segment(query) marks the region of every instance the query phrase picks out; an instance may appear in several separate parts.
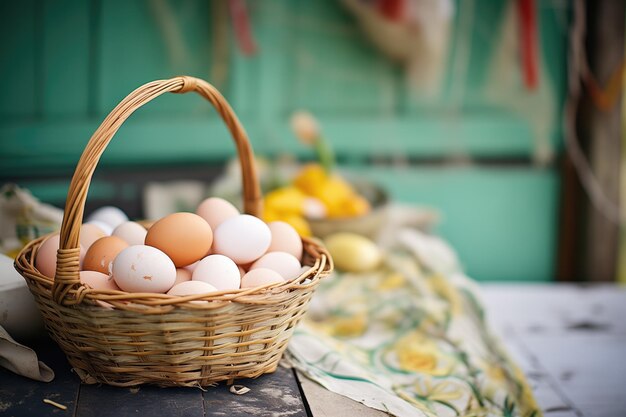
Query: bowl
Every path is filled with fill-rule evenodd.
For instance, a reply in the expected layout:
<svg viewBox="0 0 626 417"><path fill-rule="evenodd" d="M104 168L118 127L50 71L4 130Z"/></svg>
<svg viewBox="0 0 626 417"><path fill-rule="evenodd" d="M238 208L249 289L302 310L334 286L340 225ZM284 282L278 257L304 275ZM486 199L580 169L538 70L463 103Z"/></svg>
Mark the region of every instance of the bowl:
<svg viewBox="0 0 626 417"><path fill-rule="evenodd" d="M382 230L387 220L389 204L389 198L387 193L384 189L377 185L368 181L357 179L347 179L353 188L370 203L371 209L367 214L356 217L313 219L307 219L310 225L313 235L320 238L324 238L329 235L339 232L346 232L355 233L372 239L376 239Z"/></svg>

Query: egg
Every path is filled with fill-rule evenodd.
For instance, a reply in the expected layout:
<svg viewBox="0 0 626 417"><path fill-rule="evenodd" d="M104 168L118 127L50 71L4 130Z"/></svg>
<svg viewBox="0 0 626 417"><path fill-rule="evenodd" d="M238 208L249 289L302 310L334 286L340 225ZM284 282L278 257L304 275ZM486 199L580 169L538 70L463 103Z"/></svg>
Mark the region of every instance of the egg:
<svg viewBox="0 0 626 417"><path fill-rule="evenodd" d="M250 215L244 214L226 220L218 226L215 232L215 243L213 247L214 253L225 255L238 264L243 264L254 261L263 255L269 247L271 240L271 233L269 228L262 220Z"/></svg>
<svg viewBox="0 0 626 417"><path fill-rule="evenodd" d="M240 214L237 208L229 202L220 198L213 197L204 200L197 208L196 213L204 219L211 227L213 231L224 221L228 219L239 215Z"/></svg>
<svg viewBox="0 0 626 417"><path fill-rule="evenodd" d="M177 268L176 271L176 277L174 285L176 285L182 282L189 281L192 279L192 272L184 268Z"/></svg>
<svg viewBox="0 0 626 417"><path fill-rule="evenodd" d="M82 225L81 224L79 239L80 243L86 250L97 240L107 235L103 229L94 224L87 223Z"/></svg>
<svg viewBox="0 0 626 417"><path fill-rule="evenodd" d="M97 227L102 230L105 234L106 236L110 236L111 235L113 231L113 227L108 224L101 221L93 220L94 221L89 221L84 224L86 224L93 225Z"/></svg>
<svg viewBox="0 0 626 417"><path fill-rule="evenodd" d="M147 231L144 227L137 223L132 221L128 221L121 224L114 229L111 236L116 236L124 240L130 245L140 245L144 244Z"/></svg>
<svg viewBox="0 0 626 417"><path fill-rule="evenodd" d="M120 290L120 289L113 279L108 275L100 272L94 271L80 271L80 282L94 289L99 290Z"/></svg>
<svg viewBox="0 0 626 417"><path fill-rule="evenodd" d="M86 252L83 264L83 270L96 271L106 274L110 274L111 272L110 266L113 261L120 252L129 246L126 242L118 237L112 236L107 236L96 240Z"/></svg>
<svg viewBox="0 0 626 417"><path fill-rule="evenodd" d="M241 281L241 288L250 288L268 285L274 283L280 283L285 281L277 272L270 269L264 268L257 268L246 273Z"/></svg>
<svg viewBox="0 0 626 417"><path fill-rule="evenodd" d="M194 273L193 272L197 266L199 262L200 261L197 261L189 265L182 267L185 269L192 273Z"/></svg>
<svg viewBox="0 0 626 417"><path fill-rule="evenodd" d="M376 268L382 262L382 255L380 250L376 244L367 238L353 233L341 232L328 236L325 240L325 244L333 259L336 268L347 272L365 272Z"/></svg>
<svg viewBox="0 0 626 417"><path fill-rule="evenodd" d="M211 228L207 222L201 217L192 213L185 213L184 212L171 214L159 220L150 227L145 238L145 244L159 249L169 256L177 267L185 266L201 259L209 252L213 241L213 233Z"/></svg>
<svg viewBox="0 0 626 417"><path fill-rule="evenodd" d="M305 217L309 219L322 219L327 217L327 211L326 207L319 199L312 197L306 197L303 202L303 212Z"/></svg>
<svg viewBox="0 0 626 417"><path fill-rule="evenodd" d="M301 264L294 256L289 253L283 252L271 252L263 255L263 256L251 265L250 270L254 270L260 268L265 268L270 269L279 273L283 279L288 280L294 279L300 275Z"/></svg>
<svg viewBox="0 0 626 417"><path fill-rule="evenodd" d="M37 251L35 262L36 269L43 275L50 278L54 278L56 270L57 260L57 254L60 244L60 236L57 232L45 239ZM81 266L84 262L85 250L81 244L80 249L79 262Z"/></svg>
<svg viewBox="0 0 626 417"><path fill-rule="evenodd" d="M267 252L287 252L294 256L297 260L301 260L303 252L303 247L301 237L291 225L282 221L277 221L267 224L271 232L271 242Z"/></svg>
<svg viewBox="0 0 626 417"><path fill-rule="evenodd" d="M172 260L163 252L155 247L143 245L133 245L126 248L119 253L112 265L113 278L118 286L124 291L131 292L165 293L173 286L176 280L176 268Z"/></svg>
<svg viewBox="0 0 626 417"><path fill-rule="evenodd" d="M230 290L240 288L241 276L237 265L231 259L222 255L217 254L210 255L201 260L193 272L192 277L192 281L202 281L210 284L219 290Z"/></svg>
<svg viewBox="0 0 626 417"><path fill-rule="evenodd" d="M242 266L238 265L238 269L240 274L240 278L242 278L245 274L246 272Z"/></svg>
<svg viewBox="0 0 626 417"><path fill-rule="evenodd" d="M186 281L178 284L171 288L167 293L168 295L183 296L201 294L219 291L214 287L206 282L200 281Z"/></svg>
<svg viewBox="0 0 626 417"><path fill-rule="evenodd" d="M113 229L125 222L128 221L128 217L123 211L118 208L111 206L105 206L96 210L87 218L88 222L97 221L105 223L109 225Z"/></svg>

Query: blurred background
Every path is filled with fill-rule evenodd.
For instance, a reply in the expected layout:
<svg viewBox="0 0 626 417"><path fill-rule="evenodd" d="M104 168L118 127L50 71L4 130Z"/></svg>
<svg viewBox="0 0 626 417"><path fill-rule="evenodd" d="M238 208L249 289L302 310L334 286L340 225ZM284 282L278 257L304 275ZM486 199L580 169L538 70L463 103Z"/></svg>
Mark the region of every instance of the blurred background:
<svg viewBox="0 0 626 417"><path fill-rule="evenodd" d="M62 207L73 170L89 138L113 107L135 88L151 80L186 74L209 80L225 95L247 129L256 154L272 161L283 158L315 159L312 149L298 141L289 123L295 111L307 111L315 116L344 173L383 186L394 203L416 204L440 213L434 229L452 244L470 276L482 281L620 281L620 226L623 216L620 204L622 78L624 54L624 3L611 1L535 0L498 1L484 0L324 0L320 1L118 0L30 0L0 3L0 78L5 81L0 94L0 183L12 182L29 189L40 200ZM193 180L210 183L236 153L231 138L210 105L197 96L167 95L143 107L125 123L102 158L90 189L88 209L110 203L124 209L133 218L146 216L144 187L155 181Z"/></svg>

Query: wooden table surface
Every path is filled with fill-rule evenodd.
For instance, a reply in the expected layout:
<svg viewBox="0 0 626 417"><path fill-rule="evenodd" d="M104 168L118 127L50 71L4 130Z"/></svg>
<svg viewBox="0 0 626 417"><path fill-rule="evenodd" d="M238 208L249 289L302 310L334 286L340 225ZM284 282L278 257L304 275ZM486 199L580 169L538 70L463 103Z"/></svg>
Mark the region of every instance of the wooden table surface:
<svg viewBox="0 0 626 417"><path fill-rule="evenodd" d="M546 417L613 417L626 416L626 290L615 286L583 287L568 285L529 285L485 284L483 288L483 297L494 331L498 332L510 351L527 375ZM42 340L35 347L41 359L53 368L57 375L54 381L46 384L29 380L0 369L0 416L72 416L76 417L153 415L161 417L178 416L273 416L278 417L323 416L362 417L387 415L330 392L289 369L280 367L276 373L254 380L237 382L251 389L249 393L239 396L230 393L224 385L204 391L196 389L162 389L148 386L137 389L127 389L80 384L56 346L47 340ZM44 397L69 407L65 411L43 403Z"/></svg>

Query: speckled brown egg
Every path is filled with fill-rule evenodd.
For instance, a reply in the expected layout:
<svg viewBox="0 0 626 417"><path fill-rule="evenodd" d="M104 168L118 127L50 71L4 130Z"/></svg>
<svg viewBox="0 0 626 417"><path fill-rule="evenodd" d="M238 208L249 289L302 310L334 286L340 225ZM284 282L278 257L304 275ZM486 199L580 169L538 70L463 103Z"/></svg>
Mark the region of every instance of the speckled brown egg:
<svg viewBox="0 0 626 417"><path fill-rule="evenodd" d="M117 255L124 249L130 245L123 240L115 236L106 236L95 241L87 251L83 263L83 270L92 271L97 271L109 275L111 274L110 266Z"/></svg>

